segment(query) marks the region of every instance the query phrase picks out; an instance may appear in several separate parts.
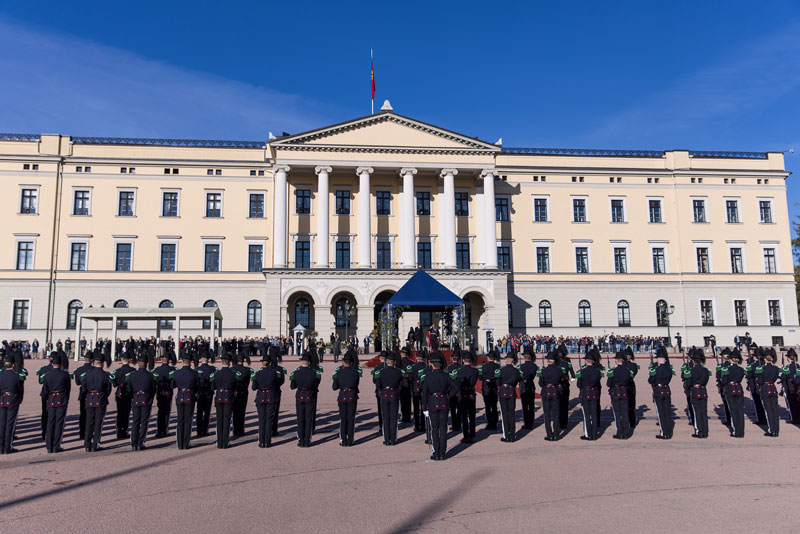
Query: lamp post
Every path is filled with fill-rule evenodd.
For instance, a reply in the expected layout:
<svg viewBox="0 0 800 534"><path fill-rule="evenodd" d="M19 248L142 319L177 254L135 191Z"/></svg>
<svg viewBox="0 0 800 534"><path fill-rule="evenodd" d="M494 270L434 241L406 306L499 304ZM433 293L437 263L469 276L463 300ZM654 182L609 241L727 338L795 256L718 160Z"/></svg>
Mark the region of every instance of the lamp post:
<svg viewBox="0 0 800 534"><path fill-rule="evenodd" d="M667 313L667 319L668 341L667 346L672 346L670 326L670 316L674 313L675 309L675 305L669 305L667 310L665 310Z"/></svg>
<svg viewBox="0 0 800 534"><path fill-rule="evenodd" d="M337 305L337 317L343 314L346 320L345 323L345 340L349 339L348 331L350 319L355 312L355 306L351 306L350 301L345 301L344 305Z"/></svg>

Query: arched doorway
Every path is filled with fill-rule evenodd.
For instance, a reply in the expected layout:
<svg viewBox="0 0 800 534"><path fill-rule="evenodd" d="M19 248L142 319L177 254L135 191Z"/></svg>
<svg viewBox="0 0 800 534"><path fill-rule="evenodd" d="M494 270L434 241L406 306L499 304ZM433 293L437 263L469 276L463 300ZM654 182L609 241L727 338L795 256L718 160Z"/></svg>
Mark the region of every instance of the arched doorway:
<svg viewBox="0 0 800 534"><path fill-rule="evenodd" d="M480 325L486 308L484 298L480 293L474 292L470 292L463 296L465 307L465 317L467 324L467 335L474 335L476 340L480 342Z"/></svg>
<svg viewBox="0 0 800 534"><path fill-rule="evenodd" d="M307 328L309 333L316 330L315 324L314 305L315 303L312 297L306 292L298 292L290 296L287 303L287 309L289 317L289 331L291 332L293 328L300 324ZM325 335L328 333L319 332L320 335Z"/></svg>
<svg viewBox="0 0 800 534"><path fill-rule="evenodd" d="M331 302L331 313L334 318L334 323L335 333L339 335L343 341L349 336L356 336L356 327L358 323L358 317L357 302L354 296L348 292L339 292L332 297Z"/></svg>
<svg viewBox="0 0 800 534"><path fill-rule="evenodd" d="M374 302L374 315L373 332L376 332L381 312L387 301L397 292L393 290L386 290L377 295ZM375 336L374 342L375 351L379 352L383 349L380 336Z"/></svg>

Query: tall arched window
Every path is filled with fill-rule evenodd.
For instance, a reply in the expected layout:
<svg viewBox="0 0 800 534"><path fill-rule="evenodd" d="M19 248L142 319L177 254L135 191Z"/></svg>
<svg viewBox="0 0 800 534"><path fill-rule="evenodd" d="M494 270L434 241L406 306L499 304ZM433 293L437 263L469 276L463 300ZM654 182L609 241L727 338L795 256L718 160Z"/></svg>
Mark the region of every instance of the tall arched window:
<svg viewBox="0 0 800 534"><path fill-rule="evenodd" d="M307 328L308 328L310 323L309 304L308 300L304 298L301 298L296 301L295 306L295 326L299 324Z"/></svg>
<svg viewBox="0 0 800 534"><path fill-rule="evenodd" d="M630 310L628 302L625 300L620 300L617 305L618 319L618 326L622 327L626 327L630 326Z"/></svg>
<svg viewBox="0 0 800 534"><path fill-rule="evenodd" d="M542 300L539 304L539 323L540 327L552 327L552 311L550 302L546 300Z"/></svg>
<svg viewBox="0 0 800 534"><path fill-rule="evenodd" d="M116 301L113 305L114 308L122 308L126 309L129 308L128 301L121 299ZM128 326L127 321L118 319L117 322L117 329L127 329Z"/></svg>
<svg viewBox="0 0 800 534"><path fill-rule="evenodd" d="M247 306L247 328L261 328L261 310L262 312L261 303L257 300L251 300Z"/></svg>
<svg viewBox="0 0 800 534"><path fill-rule="evenodd" d="M204 302L203 307L206 308L218 307L217 301L212 300L208 300ZM202 325L202 329L210 329L210 320L203 320ZM215 320L215 330L217 327L219 321Z"/></svg>
<svg viewBox="0 0 800 534"><path fill-rule="evenodd" d="M75 329L77 325L77 317L78 313L83 307L81 300L71 300L68 305L66 329Z"/></svg>
<svg viewBox="0 0 800 534"><path fill-rule="evenodd" d="M161 320L160 325L162 329L173 329L173 320ZM159 308L174 308L172 301L168 300L164 300L159 303Z"/></svg>
<svg viewBox="0 0 800 534"><path fill-rule="evenodd" d="M661 300L657 301L656 305L657 325L663 327L669 326L669 317L666 300Z"/></svg>
<svg viewBox="0 0 800 534"><path fill-rule="evenodd" d="M579 301L579 326L592 326L591 313L591 307L589 302L585 300Z"/></svg>

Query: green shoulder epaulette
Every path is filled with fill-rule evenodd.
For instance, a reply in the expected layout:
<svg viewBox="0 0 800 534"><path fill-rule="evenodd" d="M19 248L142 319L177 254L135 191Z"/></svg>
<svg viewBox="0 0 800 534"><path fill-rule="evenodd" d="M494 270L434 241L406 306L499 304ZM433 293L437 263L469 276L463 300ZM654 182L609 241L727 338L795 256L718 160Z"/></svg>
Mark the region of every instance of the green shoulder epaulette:
<svg viewBox="0 0 800 534"><path fill-rule="evenodd" d="M499 378L501 373L501 371L498 367L498 369L496 369L494 374L494 378Z"/></svg>
<svg viewBox="0 0 800 534"><path fill-rule="evenodd" d="M171 379L173 378L176 371L174 368L173 370L171 370L168 376L169 379Z"/></svg>
<svg viewBox="0 0 800 534"><path fill-rule="evenodd" d="M607 373L607 376L610 378L614 376L614 369L612 369L610 368Z"/></svg>
<svg viewBox="0 0 800 534"><path fill-rule="evenodd" d="M581 376L582 370L583 372L583 367L582 367L576 371L576 378L580 378Z"/></svg>

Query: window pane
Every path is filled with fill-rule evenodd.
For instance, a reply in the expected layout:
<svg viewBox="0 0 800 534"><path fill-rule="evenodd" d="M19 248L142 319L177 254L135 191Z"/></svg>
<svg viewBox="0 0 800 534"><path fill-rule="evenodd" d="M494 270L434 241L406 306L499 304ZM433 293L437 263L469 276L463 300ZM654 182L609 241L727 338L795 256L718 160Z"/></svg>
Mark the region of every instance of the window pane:
<svg viewBox="0 0 800 534"><path fill-rule="evenodd" d="M624 248L614 248L614 255L615 273L627 273L626 249Z"/></svg>
<svg viewBox="0 0 800 534"><path fill-rule="evenodd" d="M496 212L496 222L509 222L509 200L506 198L495 198Z"/></svg>
<svg viewBox="0 0 800 534"><path fill-rule="evenodd" d="M310 268L310 241L297 241L295 244L295 264L297 268Z"/></svg>
<svg viewBox="0 0 800 534"><path fill-rule="evenodd" d="M662 274L666 272L665 259L665 254L663 248L653 248L652 252L653 254L653 272L657 274Z"/></svg>
<svg viewBox="0 0 800 534"><path fill-rule="evenodd" d="M416 192L417 210L417 216L429 216L431 212L430 207L431 196L430 192L422 191Z"/></svg>
<svg viewBox="0 0 800 534"><path fill-rule="evenodd" d="M736 321L737 326L747 326L748 324L746 304L746 301L742 300L735 300L734 302Z"/></svg>
<svg viewBox="0 0 800 534"><path fill-rule="evenodd" d="M249 207L249 218L264 218L264 194L258 194L254 193L250 194Z"/></svg>
<svg viewBox="0 0 800 534"><path fill-rule="evenodd" d="M376 215L391 215L391 192L387 191L376 191Z"/></svg>
<svg viewBox="0 0 800 534"><path fill-rule="evenodd" d="M337 215L350 215L350 191L341 190L337 190L335 193L335 209Z"/></svg>
<svg viewBox="0 0 800 534"><path fill-rule="evenodd" d="M377 242L377 269L392 269L391 254L391 244L388 242Z"/></svg>
<svg viewBox="0 0 800 534"><path fill-rule="evenodd" d="M33 270L33 242L18 242L17 247L17 255L16 270Z"/></svg>
<svg viewBox="0 0 800 534"><path fill-rule="evenodd" d="M537 247L536 250L537 272L540 273L550 273L549 256L549 247Z"/></svg>
<svg viewBox="0 0 800 534"><path fill-rule="evenodd" d="M586 222L586 212L585 199L573 199L573 222Z"/></svg>
<svg viewBox="0 0 800 534"><path fill-rule="evenodd" d="M698 273L710 273L709 262L708 249L703 247L697 249L697 263Z"/></svg>
<svg viewBox="0 0 800 534"><path fill-rule="evenodd" d="M350 269L350 242L336 242L336 269Z"/></svg>
<svg viewBox="0 0 800 534"><path fill-rule="evenodd" d="M131 259L132 245L129 243L118 243L116 249L116 271L131 271Z"/></svg>
<svg viewBox="0 0 800 534"><path fill-rule="evenodd" d="M768 303L770 326L781 326L782 322L780 308L780 300L769 300Z"/></svg>
<svg viewBox="0 0 800 534"><path fill-rule="evenodd" d="M207 196L206 217L221 217L221 193L208 193Z"/></svg>
<svg viewBox="0 0 800 534"><path fill-rule="evenodd" d="M731 264L731 272L736 274L744 272L743 267L742 252L742 248L730 248Z"/></svg>
<svg viewBox="0 0 800 534"><path fill-rule="evenodd" d="M498 261L498 268L501 270L511 270L510 261L510 246L501 246L497 247Z"/></svg>
<svg viewBox="0 0 800 534"><path fill-rule="evenodd" d="M576 247L576 273L588 273L588 247Z"/></svg>
<svg viewBox="0 0 800 534"><path fill-rule="evenodd" d="M455 192L455 216L469 216L469 208L468 193L464 192Z"/></svg>
<svg viewBox="0 0 800 534"><path fill-rule="evenodd" d="M624 222L624 207L623 200L619 199L611 199L612 222Z"/></svg>
<svg viewBox="0 0 800 534"><path fill-rule="evenodd" d="M701 318L702 326L714 326L713 309L712 305L712 301L708 300L701 300Z"/></svg>
<svg viewBox="0 0 800 534"><path fill-rule="evenodd" d="M544 222L548 221L547 206L547 199L543 199L534 199L534 222Z"/></svg>
<svg viewBox="0 0 800 534"><path fill-rule="evenodd" d="M775 248L764 248L764 257L765 273L773 274L777 272L775 252Z"/></svg>
<svg viewBox="0 0 800 534"><path fill-rule="evenodd" d="M249 245L248 250L248 272L259 272L262 270L263 250L263 245Z"/></svg>
<svg viewBox="0 0 800 534"><path fill-rule="evenodd" d="M161 257L160 270L163 272L172 272L176 270L176 244L161 244Z"/></svg>
<svg viewBox="0 0 800 534"><path fill-rule="evenodd" d="M295 191L296 199L296 214L310 214L311 191L306 189L299 189Z"/></svg>
<svg viewBox="0 0 800 534"><path fill-rule="evenodd" d="M431 243L427 242L420 242L417 244L418 256L418 267L424 269L430 269L432 265L431 250Z"/></svg>
<svg viewBox="0 0 800 534"><path fill-rule="evenodd" d="M698 222L701 223L705 222L705 204L704 200L695 199L693 202L693 210L694 222Z"/></svg>
<svg viewBox="0 0 800 534"><path fill-rule="evenodd" d="M649 203L650 223L661 223L661 200L650 200Z"/></svg>
<svg viewBox="0 0 800 534"><path fill-rule="evenodd" d="M118 216L134 216L134 192L123 191L119 193L119 197Z"/></svg>
<svg viewBox="0 0 800 534"><path fill-rule="evenodd" d="M737 201L733 200L726 200L726 207L727 219L728 223L739 223L738 214L738 205Z"/></svg>
<svg viewBox="0 0 800 534"><path fill-rule="evenodd" d="M86 271L86 257L87 243L72 243L71 252L70 271Z"/></svg>
<svg viewBox="0 0 800 534"><path fill-rule="evenodd" d="M539 305L539 327L552 327L552 310L549 301L542 301Z"/></svg>
<svg viewBox="0 0 800 534"><path fill-rule="evenodd" d="M470 269L470 264L469 243L456 243L457 267L459 269Z"/></svg>
<svg viewBox="0 0 800 534"><path fill-rule="evenodd" d="M205 257L204 268L205 272L219 272L220 246L217 244L206 244L205 247Z"/></svg>
<svg viewBox="0 0 800 534"><path fill-rule="evenodd" d="M14 300L13 307L12 329L28 329L29 313L29 300Z"/></svg>
<svg viewBox="0 0 800 534"><path fill-rule="evenodd" d="M162 211L162 216L167 217L176 217L178 214L178 193L174 192L163 192Z"/></svg>
<svg viewBox="0 0 800 534"><path fill-rule="evenodd" d="M33 214L37 213L37 189L23 189L22 191L21 198L20 213L25 214Z"/></svg>
<svg viewBox="0 0 800 534"><path fill-rule="evenodd" d="M261 324L261 306L260 302L256 301L249 301L247 309L248 312L247 317L247 328L260 328Z"/></svg>

